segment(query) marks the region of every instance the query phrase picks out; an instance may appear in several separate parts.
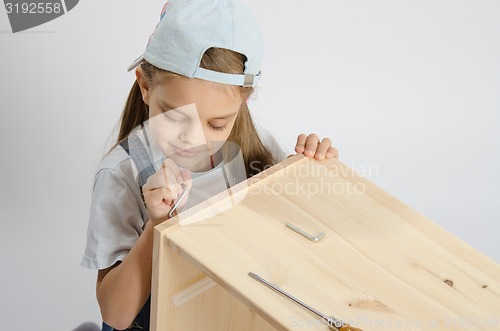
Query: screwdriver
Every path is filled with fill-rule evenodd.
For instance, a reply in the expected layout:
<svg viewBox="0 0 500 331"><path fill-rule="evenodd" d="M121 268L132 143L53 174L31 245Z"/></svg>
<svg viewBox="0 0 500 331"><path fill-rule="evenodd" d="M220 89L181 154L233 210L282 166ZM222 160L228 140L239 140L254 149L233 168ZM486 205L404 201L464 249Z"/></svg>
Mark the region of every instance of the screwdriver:
<svg viewBox="0 0 500 331"><path fill-rule="evenodd" d="M182 201L185 197L188 192L186 184L182 183L181 186L183 190L181 194L174 203L174 204L169 211L168 216L170 218L174 217L174 213Z"/></svg>
<svg viewBox="0 0 500 331"><path fill-rule="evenodd" d="M360 329L352 327L352 326L337 319L332 316L329 317L323 314L286 292L276 286L265 280L253 272L249 272L248 275L258 281L285 296L309 310L317 315L322 318L322 320L327 322L330 330L339 331L364 331Z"/></svg>

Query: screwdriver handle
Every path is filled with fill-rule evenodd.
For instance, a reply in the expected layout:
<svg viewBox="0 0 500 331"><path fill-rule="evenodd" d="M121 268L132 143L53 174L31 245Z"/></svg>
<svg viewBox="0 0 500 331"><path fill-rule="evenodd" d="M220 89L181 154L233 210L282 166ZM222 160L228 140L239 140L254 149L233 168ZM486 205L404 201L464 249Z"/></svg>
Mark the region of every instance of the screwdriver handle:
<svg viewBox="0 0 500 331"><path fill-rule="evenodd" d="M364 331L361 329L353 327L350 325L346 323L341 327L340 327L339 331Z"/></svg>
<svg viewBox="0 0 500 331"><path fill-rule="evenodd" d="M342 323L342 325L341 327L337 327L335 324L331 324L329 325L329 329L333 331L364 331L361 329L353 327L350 325L346 323Z"/></svg>

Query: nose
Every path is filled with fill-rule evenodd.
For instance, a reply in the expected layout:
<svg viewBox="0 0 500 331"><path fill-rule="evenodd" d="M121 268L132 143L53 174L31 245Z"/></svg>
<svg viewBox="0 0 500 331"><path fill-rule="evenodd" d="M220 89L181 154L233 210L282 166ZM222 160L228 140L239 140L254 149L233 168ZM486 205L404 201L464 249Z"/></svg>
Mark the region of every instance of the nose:
<svg viewBox="0 0 500 331"><path fill-rule="evenodd" d="M189 125L185 125L179 134L179 140L188 147L193 147L202 145L206 144L206 138L202 127L200 121L192 121Z"/></svg>

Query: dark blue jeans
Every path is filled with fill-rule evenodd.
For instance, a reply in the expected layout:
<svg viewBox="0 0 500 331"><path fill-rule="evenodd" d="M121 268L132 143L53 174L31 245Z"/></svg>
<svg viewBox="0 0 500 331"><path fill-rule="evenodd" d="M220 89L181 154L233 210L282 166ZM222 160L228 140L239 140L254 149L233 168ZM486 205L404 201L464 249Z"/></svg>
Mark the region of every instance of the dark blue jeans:
<svg viewBox="0 0 500 331"><path fill-rule="evenodd" d="M139 313L130 327L125 330L129 331L149 331L150 321L150 301L151 297L149 297L145 304ZM119 331L109 326L109 325L103 322L102 327L102 331Z"/></svg>

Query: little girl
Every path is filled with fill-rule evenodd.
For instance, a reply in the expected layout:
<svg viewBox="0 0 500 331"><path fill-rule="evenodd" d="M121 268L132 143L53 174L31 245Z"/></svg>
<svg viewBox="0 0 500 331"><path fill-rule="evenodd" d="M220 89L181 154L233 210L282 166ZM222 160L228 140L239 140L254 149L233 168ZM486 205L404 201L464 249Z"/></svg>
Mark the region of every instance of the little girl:
<svg viewBox="0 0 500 331"><path fill-rule="evenodd" d="M152 263L153 227L168 220L175 202L184 194L182 203L175 207L177 211L185 210L200 202L286 158L286 154L266 131L254 126L246 103L261 75L260 71L263 48L258 26L251 14L237 0L172 0L163 7L160 20L150 38L144 53L129 67L129 71L135 68L136 80L130 92L122 117L117 144L101 161L94 180L86 249L81 265L98 270L96 293L103 320L103 330L149 330L149 321ZM294 151L319 160L338 156L329 139L320 140L316 134L299 134ZM237 175L227 177L227 168Z"/></svg>

